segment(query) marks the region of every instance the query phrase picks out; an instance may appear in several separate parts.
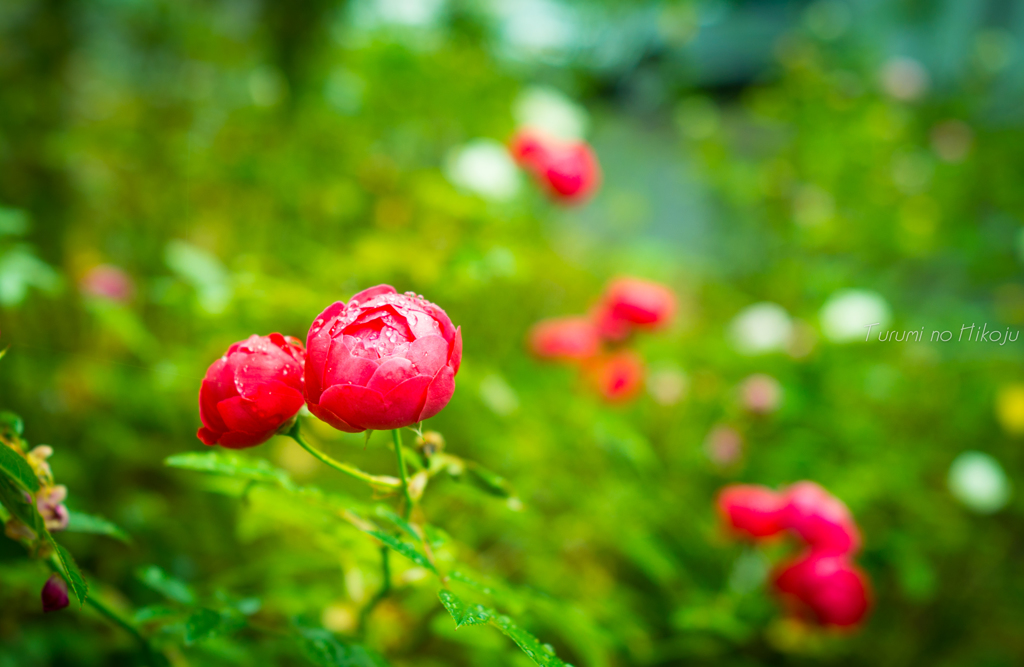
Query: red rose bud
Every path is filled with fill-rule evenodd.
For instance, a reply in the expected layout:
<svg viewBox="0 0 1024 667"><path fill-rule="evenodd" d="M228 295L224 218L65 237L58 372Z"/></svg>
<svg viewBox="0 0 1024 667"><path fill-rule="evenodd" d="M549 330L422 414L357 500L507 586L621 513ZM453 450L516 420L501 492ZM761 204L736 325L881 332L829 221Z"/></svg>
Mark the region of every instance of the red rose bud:
<svg viewBox="0 0 1024 667"><path fill-rule="evenodd" d="M252 336L246 340L233 344L223 356L209 367L199 393L200 414L203 425L196 435L207 445L219 445L235 449L254 446L265 442L283 425L294 417L303 405L304 364L305 354L301 342L274 332L268 336Z"/></svg>
<svg viewBox="0 0 1024 667"><path fill-rule="evenodd" d="M810 553L778 570L774 578L775 589L787 600L797 602L798 609L802 606L809 610L820 624L844 627L855 625L863 620L870 606L868 580L866 574L849 561L846 557L816 553Z"/></svg>
<svg viewBox="0 0 1024 667"><path fill-rule="evenodd" d="M585 200L595 191L601 181L601 172L595 155L589 145L581 141L564 141L545 136L533 130L524 130L512 139L510 150L513 157L524 169L529 171L554 199L567 203L575 203Z"/></svg>
<svg viewBox="0 0 1024 667"><path fill-rule="evenodd" d="M529 334L529 348L538 358L565 361L582 361L596 356L600 348L600 340L596 329L591 321L583 317L566 317L544 320L534 325Z"/></svg>
<svg viewBox="0 0 1024 667"><path fill-rule="evenodd" d="M57 611L67 607L69 603L68 588L64 579L59 574L52 574L44 585L41 594L43 612Z"/></svg>
<svg viewBox="0 0 1024 667"><path fill-rule="evenodd" d="M594 318L602 336L608 340L617 341L624 339L635 329L656 329L666 325L671 321L676 309L675 295L665 286L654 282L627 277L614 280L607 288L604 295L596 308Z"/></svg>
<svg viewBox="0 0 1024 667"><path fill-rule="evenodd" d="M621 350L593 360L587 369L587 373L591 383L606 401L614 403L621 403L633 399L642 389L644 378L644 366L640 357L634 352L627 350Z"/></svg>
<svg viewBox="0 0 1024 667"><path fill-rule="evenodd" d="M787 527L793 530L816 552L834 555L840 555L854 552L859 549L861 541L859 531L852 516L844 503L830 494L817 484L808 480L791 485L784 493L783 519Z"/></svg>
<svg viewBox="0 0 1024 667"><path fill-rule="evenodd" d="M752 485L733 484L726 487L720 492L717 501L718 511L728 525L734 530L754 538L763 538L777 534L784 530L783 517L784 501L782 495L767 487Z"/></svg>
<svg viewBox="0 0 1024 667"><path fill-rule="evenodd" d="M312 413L337 429L348 432L394 429L414 424L438 413L448 402L453 394L462 354L461 330L455 327L441 308L411 293L398 294L392 286L380 285L356 294L348 303L337 302L327 308L312 324L307 339L308 356L305 367L307 404Z"/></svg>

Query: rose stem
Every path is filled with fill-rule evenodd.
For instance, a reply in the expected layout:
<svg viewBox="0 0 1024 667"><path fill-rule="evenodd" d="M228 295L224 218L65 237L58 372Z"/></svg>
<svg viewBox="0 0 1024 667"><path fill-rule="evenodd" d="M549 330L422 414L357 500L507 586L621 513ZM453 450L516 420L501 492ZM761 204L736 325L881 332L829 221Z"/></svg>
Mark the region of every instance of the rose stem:
<svg viewBox="0 0 1024 667"><path fill-rule="evenodd" d="M400 429L394 429L392 432L398 465L402 491L404 499L404 506L402 514L403 518L408 520L412 509L413 502L409 490L407 472L402 450L402 441Z"/></svg>
<svg viewBox="0 0 1024 667"><path fill-rule="evenodd" d="M392 477L386 476L375 476L360 470L353 466L338 461L330 457L308 444L301 435L298 419L295 424L286 434L293 439L302 447L316 458L331 467L339 471L366 482L373 486L394 489L404 485L404 483Z"/></svg>

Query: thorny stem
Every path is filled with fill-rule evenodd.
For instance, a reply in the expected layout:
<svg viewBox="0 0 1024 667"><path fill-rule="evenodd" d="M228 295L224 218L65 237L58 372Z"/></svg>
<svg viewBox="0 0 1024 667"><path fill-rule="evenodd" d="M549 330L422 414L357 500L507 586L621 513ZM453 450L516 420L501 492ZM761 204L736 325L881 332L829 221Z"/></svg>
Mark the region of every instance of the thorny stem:
<svg viewBox="0 0 1024 667"><path fill-rule="evenodd" d="M400 429L393 429L392 433L399 471L400 479L400 484L404 499L404 505L402 513L402 517L407 520L411 513L413 502L410 494L406 467L402 450L402 441Z"/></svg>
<svg viewBox="0 0 1024 667"><path fill-rule="evenodd" d="M405 486L404 482L389 476L378 476L367 473L353 466L336 460L311 446L301 435L298 420L286 434L293 439L302 447L320 461L337 470L369 484L374 487L392 490Z"/></svg>

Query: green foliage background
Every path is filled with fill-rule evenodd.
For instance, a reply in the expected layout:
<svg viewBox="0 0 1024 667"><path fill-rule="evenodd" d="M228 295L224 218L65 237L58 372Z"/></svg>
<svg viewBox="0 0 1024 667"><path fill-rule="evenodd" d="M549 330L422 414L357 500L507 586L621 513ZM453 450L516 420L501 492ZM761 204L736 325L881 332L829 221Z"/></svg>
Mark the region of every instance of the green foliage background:
<svg viewBox="0 0 1024 667"><path fill-rule="evenodd" d="M843 287L875 290L892 305L895 329L954 329L971 322L1014 328L1024 324L1020 234L1024 208L1021 174L1024 7L1004 2L495 3L99 1L7 0L0 12L0 343L12 346L0 365L1 406L24 417L28 441L54 445L54 475L70 488L70 509L107 516L132 536L129 543L81 533L61 536L99 593L157 638L174 665L311 664L289 628L321 647L344 637L351 618L380 585L377 546L360 531L266 484L244 492L242 482L164 467L166 456L204 449L196 439L198 385L207 365L237 339L275 331L302 337L323 306L380 282L424 294L464 328L465 358L452 403L426 426L445 435L449 450L509 479L520 503L444 478L428 487L423 504L441 560L457 558L502 592L465 594L500 609L576 666L708 664L1013 665L1024 655L1022 501L988 517L969 513L946 490L948 465L964 449L993 454L1019 487L1024 465L1019 440L1000 429L993 406L998 387L1021 380L1021 344L834 344L819 335L809 355L739 356L729 341L728 322L749 303L776 301L814 333L824 300ZM807 633L787 622L760 583L768 556L725 538L711 507L716 489L734 480L777 485L814 479L848 502L867 539L859 561L873 579L876 610L856 634ZM525 330L541 317L585 312L610 276L636 274L671 284L684 305L675 328L639 343L650 367L685 370L690 386L684 401L667 407L645 395L626 407L608 407L582 388L570 370L537 364L523 350ZM529 186L508 203L488 201L449 184L442 169L451 149L482 136L504 142L515 129L512 104L524 86L539 83L559 88L588 108L606 182L585 208L558 209ZM0 540L0 666L147 664L128 636L87 609L42 616L37 595L46 574L14 541ZM371 616L364 643L396 665L525 665L530 660L497 632L454 625L425 569L395 556L396 590ZM278 437L255 451L302 485L316 485L353 507L375 512L368 490L319 467L290 441ZM334 456L380 474L395 473L386 435L346 436L307 420L311 439ZM87 269L100 261L121 266L136 280L136 296L125 306L86 298L76 286ZM877 73L896 54L922 61L932 83L923 100L907 102L885 95ZM756 420L739 409L735 387L753 371L773 374L786 392L780 413ZM946 163L934 151L935 124L952 118L968 124L974 138L965 160ZM709 461L702 442L722 422L745 436L743 460L723 470ZM386 7L435 7L425 22L401 22ZM797 224L801 203L823 201L814 225ZM562 43L542 41L551 25L573 27ZM196 623L223 621L224 635L207 639ZM336 664L373 664L371 656L338 654ZM527 37L513 30L518 12L530 10ZM182 620L193 606L210 615Z"/></svg>

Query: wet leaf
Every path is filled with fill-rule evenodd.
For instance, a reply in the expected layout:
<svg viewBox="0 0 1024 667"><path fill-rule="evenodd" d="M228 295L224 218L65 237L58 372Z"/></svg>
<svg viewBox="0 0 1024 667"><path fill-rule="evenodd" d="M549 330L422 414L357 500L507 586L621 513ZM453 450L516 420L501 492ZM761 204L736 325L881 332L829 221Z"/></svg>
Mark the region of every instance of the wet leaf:
<svg viewBox="0 0 1024 667"><path fill-rule="evenodd" d="M361 645L344 643L327 630L316 628L298 628L300 648L305 656L310 662L318 667L388 667L388 663L381 656Z"/></svg>

